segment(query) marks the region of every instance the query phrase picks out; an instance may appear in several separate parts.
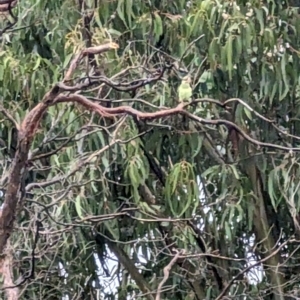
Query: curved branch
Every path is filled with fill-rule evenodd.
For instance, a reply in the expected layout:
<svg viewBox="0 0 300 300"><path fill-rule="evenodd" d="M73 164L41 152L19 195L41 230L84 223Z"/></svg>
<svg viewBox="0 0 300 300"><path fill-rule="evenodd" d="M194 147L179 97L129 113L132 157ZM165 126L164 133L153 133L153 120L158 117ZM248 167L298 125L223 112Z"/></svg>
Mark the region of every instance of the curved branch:
<svg viewBox="0 0 300 300"><path fill-rule="evenodd" d="M261 142L253 138L247 134L239 127L235 123L225 120L220 119L214 120L207 120L192 114L183 109L190 104L180 103L176 108L165 109L154 112L142 112L128 106L123 106L112 108L107 108L102 106L87 99L86 97L76 94L65 95L61 94L63 91L57 84L46 94L41 102L27 114L20 127L18 138L18 144L16 154L10 169L9 180L9 184L6 192L0 220L0 254L2 254L8 238L12 232L14 219L19 196L18 194L21 182L28 158L28 153L33 139L36 133L38 127L48 107L58 103L69 102L75 102L80 104L87 109L94 111L103 117L112 117L126 114L134 116L138 119L156 119L173 115L180 114L184 115L197 122L204 124L217 126L224 125L229 128L233 128L246 140L257 146L288 151L300 151L300 148L295 148Z"/></svg>
<svg viewBox="0 0 300 300"><path fill-rule="evenodd" d="M123 106L112 108L107 108L88 100L86 97L76 94L71 94L69 95L61 95L57 96L51 105L54 105L58 103L69 102L75 102L82 105L87 109L95 112L104 117L113 117L113 116L126 114L137 117L139 119L156 119L181 113L183 112L184 103L180 103L177 107L168 109L160 110L155 112L151 112L147 113L139 111L129 106Z"/></svg>
<svg viewBox="0 0 300 300"><path fill-rule="evenodd" d="M106 44L87 48L83 50L78 54L75 57L72 61L68 70L65 76L63 81L69 81L74 71L77 67L82 58L90 54L100 54L104 52L106 52L113 49L118 49L118 44L114 43L108 43Z"/></svg>
<svg viewBox="0 0 300 300"><path fill-rule="evenodd" d="M214 126L224 125L229 128L234 128L244 139L253 144L262 147L281 150L290 151L300 152L300 148L292 147L287 147L270 143L267 143L259 141L253 138L244 132L239 126L232 122L227 120L221 119L212 120L210 119L204 119L195 115L192 114L182 109L181 113L187 116L191 119L197 122L208 125L216 125Z"/></svg>
<svg viewBox="0 0 300 300"><path fill-rule="evenodd" d="M172 267L175 263L179 257L179 255L182 253L175 249L176 254L172 259L168 265L163 269L164 275L163 279L160 283L158 287L156 296L155 300L160 300L161 291L164 284L167 280L169 277L170 271Z"/></svg>
<svg viewBox="0 0 300 300"><path fill-rule="evenodd" d="M17 122L9 112L1 105L0 106L0 112L2 112L2 113L13 125L18 131L19 129L19 124Z"/></svg>
<svg viewBox="0 0 300 300"><path fill-rule="evenodd" d="M226 294L235 281L237 280L247 272L252 269L264 262L266 261L275 255L284 247L290 242L292 242L295 240L290 239L281 244L275 251L268 256L250 265L241 271L235 276L231 279L227 285L219 295L216 299L216 300L220 300L224 298Z"/></svg>
<svg viewBox="0 0 300 300"><path fill-rule="evenodd" d="M46 94L42 102L29 112L22 123L18 135L18 143L15 156L11 166L8 181L9 183L5 195L4 201L1 212L0 223L0 255L2 255L8 239L12 231L18 202L21 197L20 192L19 194L21 184L25 171L30 147L38 126L48 106L59 93L59 89L55 86L51 91Z"/></svg>
<svg viewBox="0 0 300 300"><path fill-rule="evenodd" d="M281 150L299 152L300 148L292 147L287 147L270 143L265 143L257 140L253 138L243 131L239 126L232 122L224 119L218 119L214 120L208 119L204 119L195 115L184 110L184 106L185 107L193 103L180 103L177 107L168 109L161 110L154 112L149 112L145 113L128 106L123 106L112 108L107 108L88 100L86 97L76 94L71 94L67 96L62 94L56 97L51 105L58 103L67 102L75 102L80 104L87 109L94 111L101 115L105 117L112 117L116 115L128 114L134 116L139 119L156 119L177 114L182 114L188 116L189 118L202 124L219 126L220 125L224 125L229 128L234 128L244 139L253 144L262 147Z"/></svg>

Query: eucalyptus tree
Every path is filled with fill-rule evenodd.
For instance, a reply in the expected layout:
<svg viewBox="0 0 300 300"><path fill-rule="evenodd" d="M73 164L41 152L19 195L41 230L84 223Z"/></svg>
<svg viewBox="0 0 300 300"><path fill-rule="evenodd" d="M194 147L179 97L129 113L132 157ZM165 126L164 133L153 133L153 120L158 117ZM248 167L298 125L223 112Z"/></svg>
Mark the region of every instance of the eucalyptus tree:
<svg viewBox="0 0 300 300"><path fill-rule="evenodd" d="M0 79L1 196L0 235L2 295L10 299L293 299L300 297L299 260L299 128L300 84L299 69L300 29L298 1L265 1L169 0L61 1L0 1L1 20ZM192 91L191 101L181 102L177 87L187 79Z"/></svg>

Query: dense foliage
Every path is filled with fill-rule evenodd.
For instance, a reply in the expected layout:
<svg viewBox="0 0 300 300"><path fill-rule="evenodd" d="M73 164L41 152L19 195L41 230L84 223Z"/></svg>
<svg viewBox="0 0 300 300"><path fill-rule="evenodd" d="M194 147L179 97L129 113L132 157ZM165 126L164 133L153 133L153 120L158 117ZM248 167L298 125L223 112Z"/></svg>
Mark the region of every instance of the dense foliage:
<svg viewBox="0 0 300 300"><path fill-rule="evenodd" d="M0 160L2 199L9 201L8 188L12 183L11 168L18 163L16 152L20 151L20 124L58 82L63 83L65 99L75 99L78 95L106 109L120 108L113 116L99 113L94 107L88 110L77 101L59 101L48 106L41 120L30 120L37 125L21 179L13 232L10 236L0 265L3 287L17 285L16 289L1 289L1 297L12 297L12 291L18 294L17 299L256 299L297 299L300 295L299 249L300 231L299 149L300 129L300 2L292 1L147 0L64 0L18 0L13 8L2 9L0 39ZM192 78L193 101L178 109L178 87L183 76L188 75ZM75 65L71 63L85 49L111 43L111 49L100 54L89 52ZM5 262L10 266L11 274L5 272Z"/></svg>

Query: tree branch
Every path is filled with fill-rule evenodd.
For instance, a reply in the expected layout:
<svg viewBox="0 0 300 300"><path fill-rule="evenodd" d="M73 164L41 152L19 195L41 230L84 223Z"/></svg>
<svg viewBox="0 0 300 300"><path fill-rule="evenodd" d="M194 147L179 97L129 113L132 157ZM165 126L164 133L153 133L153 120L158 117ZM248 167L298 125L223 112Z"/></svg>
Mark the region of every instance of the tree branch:
<svg viewBox="0 0 300 300"><path fill-rule="evenodd" d="M161 291L163 286L169 277L170 271L172 267L175 263L181 254L182 253L175 249L174 251L178 252L176 254L167 266L164 267L164 275L163 279L160 283L158 287L156 296L155 300L160 300Z"/></svg>
<svg viewBox="0 0 300 300"><path fill-rule="evenodd" d="M116 256L120 262L129 273L140 289L145 295L145 297L149 300L153 300L153 296L151 294L151 289L147 282L143 277L138 271L136 267L132 261L124 251L116 244L107 239L106 240L106 241L110 249Z"/></svg>
<svg viewBox="0 0 300 300"><path fill-rule="evenodd" d="M293 240L288 240L284 242L275 250L275 251L263 259L260 260L250 265L241 271L234 277L232 278L223 290L216 299L216 300L220 300L224 298L226 294L234 282L238 279L244 274L250 270L254 268L259 265L268 260L275 255L283 248L289 243L287 242L293 242Z"/></svg>

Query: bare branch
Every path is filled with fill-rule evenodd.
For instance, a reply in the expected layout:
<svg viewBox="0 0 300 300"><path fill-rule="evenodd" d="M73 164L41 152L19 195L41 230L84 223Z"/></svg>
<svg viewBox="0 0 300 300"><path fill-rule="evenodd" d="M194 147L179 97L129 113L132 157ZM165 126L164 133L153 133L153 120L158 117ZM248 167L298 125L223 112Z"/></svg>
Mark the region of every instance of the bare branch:
<svg viewBox="0 0 300 300"><path fill-rule="evenodd" d="M5 117L14 125L17 130L19 130L19 124L17 122L5 108L1 105L0 106L0 112L2 112Z"/></svg>
<svg viewBox="0 0 300 300"><path fill-rule="evenodd" d="M149 300L153 300L153 296L151 295L151 291L150 287L147 282L139 272L133 262L128 256L124 250L117 245L117 244L110 241L110 240L106 239L110 249L116 256L123 266L124 266L141 290L145 295L145 297Z"/></svg>
<svg viewBox="0 0 300 300"><path fill-rule="evenodd" d="M221 119L217 119L213 120L209 119L204 119L195 115L192 114L182 109L181 113L188 116L191 119L200 123L208 125L216 125L214 126L224 125L229 128L231 127L235 129L244 139L253 144L258 146L263 147L288 151L292 151L299 152L300 148L298 147L287 147L279 145L268 143L261 142L253 138L244 132L239 126L234 123L227 120Z"/></svg>
<svg viewBox="0 0 300 300"><path fill-rule="evenodd" d="M16 6L16 5L18 1L19 0L1 0L0 3L0 10L1 12L5 12Z"/></svg>
<svg viewBox="0 0 300 300"><path fill-rule="evenodd" d="M181 253L181 252L175 249L173 250L177 252L176 254L167 266L164 267L164 275L163 279L160 283L158 287L156 296L155 300L160 300L161 291L163 286L169 277L170 271L172 267L175 263L179 257Z"/></svg>
<svg viewBox="0 0 300 300"><path fill-rule="evenodd" d="M226 293L227 293L233 283L238 279L244 274L250 270L254 268L264 262L268 260L272 257L276 255L282 248L286 246L289 242L293 242L293 240L289 239L280 245L276 250L266 257L250 265L238 273L235 277L231 279L227 285L219 295L216 299L216 300L220 300L224 298Z"/></svg>
<svg viewBox="0 0 300 300"><path fill-rule="evenodd" d="M249 136L235 124L229 121L220 119L214 120L203 119L188 112L183 109L187 104L180 103L177 107L173 108L160 110L155 112L142 112L128 106L123 106L112 108L107 108L88 100L86 97L77 94L65 95L60 94L61 90L58 86L54 86L45 96L41 103L31 110L25 118L20 127L19 136L19 143L15 158L12 164L8 187L4 202L2 218L0 220L0 254L3 250L7 239L11 232L18 198L17 196L22 176L28 156L28 152L30 148L32 140L36 132L42 118L48 107L58 103L67 102L75 102L80 104L86 108L95 112L104 117L112 117L118 115L128 114L136 117L139 119L156 119L177 114L187 115L191 119L203 124L218 125L223 125L234 128L238 132L248 141L258 146L289 151L300 151L300 148L292 148L258 141Z"/></svg>
<svg viewBox="0 0 300 300"><path fill-rule="evenodd" d="M73 73L77 67L79 63L83 57L89 54L100 54L108 51L113 49L117 49L119 48L118 44L114 43L111 42L106 44L93 47L87 48L83 50L78 54L75 57L72 61L70 67L65 76L63 82L65 82L71 80L71 77Z"/></svg>

